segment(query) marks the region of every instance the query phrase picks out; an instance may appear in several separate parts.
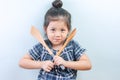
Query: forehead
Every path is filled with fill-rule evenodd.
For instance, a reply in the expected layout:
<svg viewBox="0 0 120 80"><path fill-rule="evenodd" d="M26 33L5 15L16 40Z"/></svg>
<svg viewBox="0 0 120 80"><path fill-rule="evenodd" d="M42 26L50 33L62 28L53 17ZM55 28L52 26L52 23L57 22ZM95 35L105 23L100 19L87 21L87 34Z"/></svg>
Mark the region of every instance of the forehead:
<svg viewBox="0 0 120 80"><path fill-rule="evenodd" d="M49 24L51 21L63 21L66 25L68 21L67 20L65 16L54 16L56 17L49 16L48 19Z"/></svg>
<svg viewBox="0 0 120 80"><path fill-rule="evenodd" d="M52 27L57 28L58 27L67 28L67 24L62 20L57 20L59 21L50 21L49 25L48 26L48 27Z"/></svg>

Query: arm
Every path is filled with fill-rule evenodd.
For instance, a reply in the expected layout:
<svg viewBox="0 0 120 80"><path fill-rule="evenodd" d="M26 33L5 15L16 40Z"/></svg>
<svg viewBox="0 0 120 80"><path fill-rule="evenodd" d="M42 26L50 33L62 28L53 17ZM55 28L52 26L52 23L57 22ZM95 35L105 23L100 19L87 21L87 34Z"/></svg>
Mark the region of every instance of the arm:
<svg viewBox="0 0 120 80"><path fill-rule="evenodd" d="M62 59L58 59L56 56L55 60L55 64L58 65L63 64L65 67L78 70L90 70L91 68L91 64L89 59L86 54L83 54L78 61L66 61Z"/></svg>
<svg viewBox="0 0 120 80"><path fill-rule="evenodd" d="M48 61L37 61L33 60L29 54L25 54L21 60L19 62L19 66L26 69L38 69L42 68L46 71L48 72L52 69L54 64L52 63L54 62Z"/></svg>
<svg viewBox="0 0 120 80"><path fill-rule="evenodd" d="M86 54L83 54L79 60L77 61L67 61L64 63L64 67L65 66L72 69L81 70L90 70L92 66L89 59L88 58Z"/></svg>
<svg viewBox="0 0 120 80"><path fill-rule="evenodd" d="M19 62L19 66L26 69L37 69L41 68L42 63L39 61L34 61L29 54L25 54L21 60Z"/></svg>

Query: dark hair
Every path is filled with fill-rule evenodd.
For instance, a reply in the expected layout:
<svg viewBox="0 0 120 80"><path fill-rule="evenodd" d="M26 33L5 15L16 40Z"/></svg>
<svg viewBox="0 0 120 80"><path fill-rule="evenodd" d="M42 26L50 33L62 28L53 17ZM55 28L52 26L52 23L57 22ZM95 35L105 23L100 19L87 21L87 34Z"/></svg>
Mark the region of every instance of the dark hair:
<svg viewBox="0 0 120 80"><path fill-rule="evenodd" d="M44 27L47 27L49 25L50 21L64 20L66 23L69 31L70 29L71 31L71 14L66 10L62 8L63 3L62 2L61 0L55 0L52 4L53 7L48 10L45 15L44 20Z"/></svg>

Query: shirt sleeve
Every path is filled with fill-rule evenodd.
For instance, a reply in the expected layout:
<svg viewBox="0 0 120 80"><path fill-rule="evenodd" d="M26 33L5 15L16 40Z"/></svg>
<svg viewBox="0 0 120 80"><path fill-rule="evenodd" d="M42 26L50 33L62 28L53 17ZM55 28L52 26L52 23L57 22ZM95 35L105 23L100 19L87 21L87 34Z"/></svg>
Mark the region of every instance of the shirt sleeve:
<svg viewBox="0 0 120 80"><path fill-rule="evenodd" d="M81 47L81 46L78 42L74 41L74 56L76 60L79 60L82 55L83 54L85 54L83 53L87 50L86 49Z"/></svg>
<svg viewBox="0 0 120 80"><path fill-rule="evenodd" d="M31 57L35 60L40 60L42 52L43 49L41 44L39 43L34 46L33 47L33 48L29 50L29 53Z"/></svg>

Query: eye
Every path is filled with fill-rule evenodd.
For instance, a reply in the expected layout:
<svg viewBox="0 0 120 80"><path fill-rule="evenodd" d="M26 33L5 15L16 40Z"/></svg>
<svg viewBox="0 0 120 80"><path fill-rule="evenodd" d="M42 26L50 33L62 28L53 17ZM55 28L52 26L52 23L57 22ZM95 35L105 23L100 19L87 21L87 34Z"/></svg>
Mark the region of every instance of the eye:
<svg viewBox="0 0 120 80"><path fill-rule="evenodd" d="M50 30L53 32L56 30L54 28Z"/></svg>
<svg viewBox="0 0 120 80"><path fill-rule="evenodd" d="M61 32L64 32L65 30L66 29L61 29Z"/></svg>

